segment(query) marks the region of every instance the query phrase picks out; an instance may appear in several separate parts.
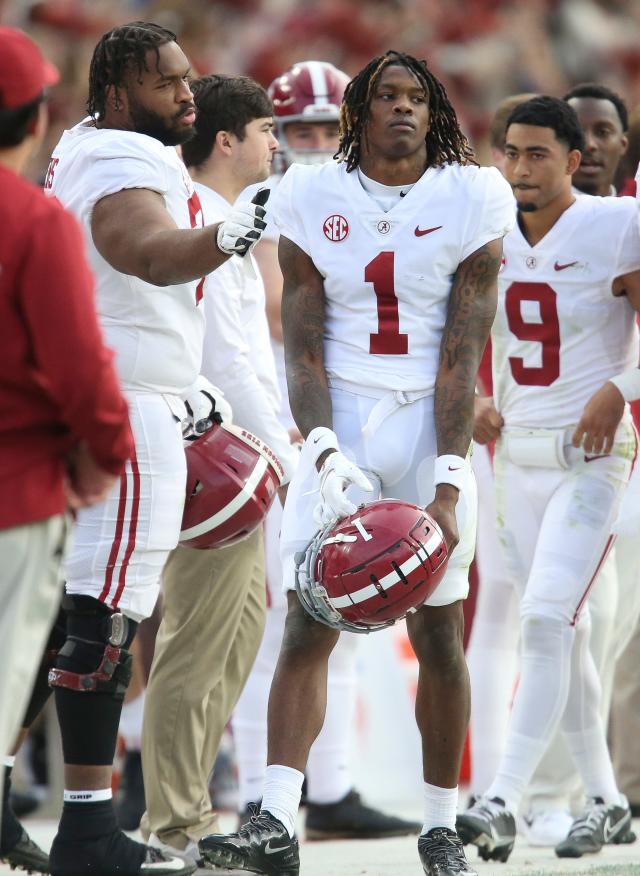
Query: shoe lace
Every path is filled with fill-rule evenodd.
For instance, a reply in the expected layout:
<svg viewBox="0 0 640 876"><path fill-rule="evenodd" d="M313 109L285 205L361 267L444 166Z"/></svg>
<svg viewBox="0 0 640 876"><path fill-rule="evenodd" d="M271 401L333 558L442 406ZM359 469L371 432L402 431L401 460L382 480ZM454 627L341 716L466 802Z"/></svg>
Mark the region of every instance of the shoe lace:
<svg viewBox="0 0 640 876"><path fill-rule="evenodd" d="M425 843L429 848L430 863L435 864L450 865L454 863L464 863L466 866L466 859L461 841L456 834L443 828L431 831Z"/></svg>
<svg viewBox="0 0 640 876"><path fill-rule="evenodd" d="M267 811L261 811L260 806L251 802L248 806L250 820L239 829L238 835L250 840L254 837L259 837L265 832L282 829L281 823Z"/></svg>
<svg viewBox="0 0 640 876"><path fill-rule="evenodd" d="M474 812L478 813L490 819L492 819L503 811L504 807L487 797L479 797L473 804L471 808Z"/></svg>
<svg viewBox="0 0 640 876"><path fill-rule="evenodd" d="M601 825L606 815L607 807L604 803L593 802L585 811L585 812L574 821L569 831L568 838L574 838L582 836L589 836Z"/></svg>

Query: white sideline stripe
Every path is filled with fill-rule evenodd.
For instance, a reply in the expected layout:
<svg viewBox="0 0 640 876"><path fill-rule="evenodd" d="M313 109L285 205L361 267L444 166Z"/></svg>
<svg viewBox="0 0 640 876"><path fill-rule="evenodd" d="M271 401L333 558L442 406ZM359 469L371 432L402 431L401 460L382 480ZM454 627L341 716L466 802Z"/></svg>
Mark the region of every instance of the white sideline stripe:
<svg viewBox="0 0 640 876"><path fill-rule="evenodd" d="M328 101L328 90L323 67L321 63L316 61L310 61L308 64L315 104L326 104Z"/></svg>
<svg viewBox="0 0 640 876"><path fill-rule="evenodd" d="M416 553L407 560L399 567L403 574L407 576L424 561L440 545L441 537L439 533L434 531L425 545L420 547ZM332 606L337 609L360 603L375 596L379 592L375 585L371 584L349 595L341 596L329 599ZM394 570L378 581L383 590L387 590L400 581L400 575Z"/></svg>
<svg viewBox="0 0 640 876"><path fill-rule="evenodd" d="M254 468L241 491L223 509L204 521L188 529L180 531L180 540L193 538L205 533L227 521L250 499L255 489L267 468L268 461L260 455Z"/></svg>

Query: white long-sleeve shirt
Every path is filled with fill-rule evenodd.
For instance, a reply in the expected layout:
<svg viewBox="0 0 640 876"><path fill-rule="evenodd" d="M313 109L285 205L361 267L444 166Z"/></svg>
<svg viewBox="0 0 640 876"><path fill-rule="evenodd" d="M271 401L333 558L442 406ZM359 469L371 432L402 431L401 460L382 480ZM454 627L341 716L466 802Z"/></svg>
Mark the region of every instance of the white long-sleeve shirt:
<svg viewBox="0 0 640 876"><path fill-rule="evenodd" d="M266 316L264 286L254 262L255 278L251 276L247 266L239 256L234 256L206 277L204 295L206 327L201 373L222 390L233 408L233 422L262 438L279 458L285 471L285 484L291 479L297 463L298 451L290 444L288 431L279 420L281 398ZM196 190L200 198L205 222L211 224L225 220L232 206L221 196L209 187L196 182Z"/></svg>

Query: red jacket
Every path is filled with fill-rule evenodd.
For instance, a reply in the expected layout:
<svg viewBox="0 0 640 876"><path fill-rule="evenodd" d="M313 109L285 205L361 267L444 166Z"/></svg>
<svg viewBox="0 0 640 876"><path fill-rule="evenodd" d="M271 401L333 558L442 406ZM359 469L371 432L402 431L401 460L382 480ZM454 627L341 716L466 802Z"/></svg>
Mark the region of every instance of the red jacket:
<svg viewBox="0 0 640 876"><path fill-rule="evenodd" d="M83 235L72 216L60 204L0 163L0 529L41 520L62 512L66 505L63 488L66 453L80 441L85 441L100 467L119 475L133 447L127 409L112 362L112 354L104 345L95 310L92 277L84 255Z"/></svg>

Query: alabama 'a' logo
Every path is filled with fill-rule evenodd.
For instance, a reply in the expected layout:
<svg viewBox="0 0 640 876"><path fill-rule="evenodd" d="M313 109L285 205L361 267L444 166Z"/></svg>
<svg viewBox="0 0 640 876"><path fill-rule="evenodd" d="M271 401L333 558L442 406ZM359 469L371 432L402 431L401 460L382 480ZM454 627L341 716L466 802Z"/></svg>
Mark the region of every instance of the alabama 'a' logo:
<svg viewBox="0 0 640 876"><path fill-rule="evenodd" d="M349 226L347 221L341 214L334 214L325 219L323 226L323 232L326 238L333 242L341 242L348 236L349 230Z"/></svg>

